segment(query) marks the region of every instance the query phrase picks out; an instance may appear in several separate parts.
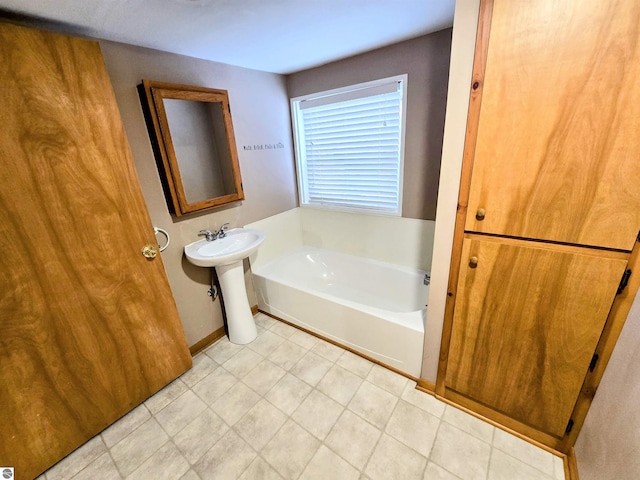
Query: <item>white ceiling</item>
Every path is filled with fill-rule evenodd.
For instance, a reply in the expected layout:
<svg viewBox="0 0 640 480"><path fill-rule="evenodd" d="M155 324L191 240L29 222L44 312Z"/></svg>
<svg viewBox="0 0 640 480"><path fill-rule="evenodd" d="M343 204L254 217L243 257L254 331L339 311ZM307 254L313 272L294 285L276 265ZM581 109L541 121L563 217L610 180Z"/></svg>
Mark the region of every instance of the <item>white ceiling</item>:
<svg viewBox="0 0 640 480"><path fill-rule="evenodd" d="M137 45L254 69L284 74L302 70L452 26L455 0L0 0L0 10L65 24L63 29L72 33Z"/></svg>

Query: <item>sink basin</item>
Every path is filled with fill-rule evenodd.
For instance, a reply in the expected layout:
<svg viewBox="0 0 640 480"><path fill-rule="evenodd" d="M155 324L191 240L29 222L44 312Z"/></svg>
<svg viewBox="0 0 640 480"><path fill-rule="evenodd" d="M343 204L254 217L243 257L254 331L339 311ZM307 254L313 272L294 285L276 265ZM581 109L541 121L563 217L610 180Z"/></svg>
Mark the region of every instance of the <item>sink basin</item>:
<svg viewBox="0 0 640 480"><path fill-rule="evenodd" d="M226 236L210 242L204 239L189 244L184 247L185 254L190 263L203 267L213 267L232 264L249 256L256 251L259 246L264 240L265 236L263 232L253 229L236 228L226 232Z"/></svg>

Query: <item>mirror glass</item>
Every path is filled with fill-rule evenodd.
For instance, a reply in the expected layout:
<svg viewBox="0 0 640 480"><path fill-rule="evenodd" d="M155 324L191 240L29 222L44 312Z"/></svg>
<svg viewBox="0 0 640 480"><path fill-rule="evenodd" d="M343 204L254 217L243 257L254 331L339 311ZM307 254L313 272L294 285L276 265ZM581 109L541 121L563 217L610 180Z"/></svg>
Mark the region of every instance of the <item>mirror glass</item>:
<svg viewBox="0 0 640 480"><path fill-rule="evenodd" d="M141 94L156 158L171 212L178 216L238 201L244 198L227 94L224 90L169 84L144 80L141 86Z"/></svg>

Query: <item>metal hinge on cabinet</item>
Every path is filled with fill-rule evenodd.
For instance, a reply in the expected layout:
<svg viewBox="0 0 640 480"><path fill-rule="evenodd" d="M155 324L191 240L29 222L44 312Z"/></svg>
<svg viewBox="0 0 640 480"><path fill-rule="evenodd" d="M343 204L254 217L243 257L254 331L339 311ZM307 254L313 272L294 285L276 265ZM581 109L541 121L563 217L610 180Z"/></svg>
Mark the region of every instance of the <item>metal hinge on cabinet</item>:
<svg viewBox="0 0 640 480"><path fill-rule="evenodd" d="M565 434L569 434L571 432L574 425L574 423L573 419L570 419L567 425L565 432Z"/></svg>
<svg viewBox="0 0 640 480"><path fill-rule="evenodd" d="M593 372L596 366L599 356L598 354L594 354L591 361L589 365L589 371L592 372Z"/></svg>
<svg viewBox="0 0 640 480"><path fill-rule="evenodd" d="M626 287L628 283L630 277L632 273L632 269L627 269L623 274L622 278L619 285L617 292L618 295L622 293Z"/></svg>

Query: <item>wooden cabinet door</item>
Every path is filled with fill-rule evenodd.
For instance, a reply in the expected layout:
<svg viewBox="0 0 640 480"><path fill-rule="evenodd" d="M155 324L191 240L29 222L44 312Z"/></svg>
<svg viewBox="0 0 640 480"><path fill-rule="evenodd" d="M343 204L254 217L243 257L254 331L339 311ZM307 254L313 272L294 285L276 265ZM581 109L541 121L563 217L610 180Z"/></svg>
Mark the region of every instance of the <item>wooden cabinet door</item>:
<svg viewBox="0 0 640 480"><path fill-rule="evenodd" d="M0 23L0 280L0 465L16 467L16 478L31 479L79 446L190 367L191 359L160 256L151 260L141 256L142 246L156 243L108 76L97 43Z"/></svg>
<svg viewBox="0 0 640 480"><path fill-rule="evenodd" d="M511 418L558 438L563 436L605 323L628 259L628 254L584 248L568 247L471 235L466 237L463 244L461 269L458 286L446 375L446 387Z"/></svg>
<svg viewBox="0 0 640 480"><path fill-rule="evenodd" d="M484 76L481 86L482 94L465 230L518 237L631 250L640 227L640 73L640 1L624 0L615 2L538 0L530 2L506 0L485 0L484 4L493 4Z"/></svg>

